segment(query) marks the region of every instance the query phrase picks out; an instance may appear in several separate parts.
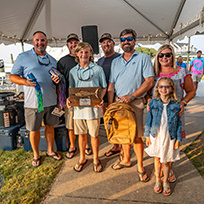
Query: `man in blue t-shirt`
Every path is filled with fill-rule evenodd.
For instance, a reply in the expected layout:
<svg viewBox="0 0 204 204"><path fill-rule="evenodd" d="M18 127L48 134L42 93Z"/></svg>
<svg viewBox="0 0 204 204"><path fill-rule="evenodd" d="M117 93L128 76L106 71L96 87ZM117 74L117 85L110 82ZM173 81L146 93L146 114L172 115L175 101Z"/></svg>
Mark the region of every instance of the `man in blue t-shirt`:
<svg viewBox="0 0 204 204"><path fill-rule="evenodd" d="M110 72L112 60L120 56L120 54L114 51L115 42L114 41L110 33L103 33L99 41L101 44L102 49L104 53L104 56L99 59L97 63L99 65L103 68L106 78L107 85L109 82ZM107 157L120 153L121 148L120 147L118 144L114 144L114 145L109 151L105 153L106 158ZM105 109L108 105L108 94L106 93L104 97L104 101L103 112L105 112Z"/></svg>
<svg viewBox="0 0 204 204"><path fill-rule="evenodd" d="M111 67L111 71L110 75L108 91L108 102L112 103L114 99L114 91L116 94L116 100L121 101L130 105L135 111L136 129L135 139L133 145L137 157L138 171L140 181L145 182L149 181L149 178L146 173L143 167L143 157L144 145L142 139L143 134L144 136L143 127L143 119L144 101L144 97L146 93L154 84L154 74L150 58L145 54L139 53L134 49L136 42L136 32L131 29L124 29L120 34L121 47L124 51L122 55L113 60ZM123 155L120 162L114 164L112 167L115 170L131 166L130 151L132 145L126 144L122 144Z"/></svg>
<svg viewBox="0 0 204 204"><path fill-rule="evenodd" d="M178 66L186 69L187 67L187 66L183 61L182 55L181 57L180 55L177 59L176 65Z"/></svg>
<svg viewBox="0 0 204 204"><path fill-rule="evenodd" d="M13 66L10 77L10 81L20 85L24 85L24 101L25 115L26 127L30 132L29 136L31 145L33 150L34 156L32 163L32 167L38 167L40 164L39 146L40 136L40 128L43 120L45 127L45 136L47 140L47 156L54 158L52 159L60 160L61 156L53 151L54 137L54 129L53 125L58 124L58 117L51 114L57 103L56 87L52 81L49 71L52 67L56 68L57 64L55 59L46 52L47 43L48 43L47 37L45 33L41 31L38 31L33 34L33 42L34 48L28 51L21 53L17 58ZM28 78L28 76L31 72L34 75L40 87L42 94L42 104L44 110L39 112L39 100L38 90L35 89L36 84L33 80Z"/></svg>

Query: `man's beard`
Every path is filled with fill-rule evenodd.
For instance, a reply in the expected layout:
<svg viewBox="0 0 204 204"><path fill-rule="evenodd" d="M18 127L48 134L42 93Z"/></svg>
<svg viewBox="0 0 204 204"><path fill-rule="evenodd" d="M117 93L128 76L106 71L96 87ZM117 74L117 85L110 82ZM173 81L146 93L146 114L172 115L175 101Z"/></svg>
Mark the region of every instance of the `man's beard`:
<svg viewBox="0 0 204 204"><path fill-rule="evenodd" d="M104 52L105 54L106 55L110 55L113 51L112 50L108 50Z"/></svg>
<svg viewBox="0 0 204 204"><path fill-rule="evenodd" d="M37 52L42 53L44 53L46 49L44 45L43 49L36 47Z"/></svg>
<svg viewBox="0 0 204 204"><path fill-rule="evenodd" d="M132 46L131 47L129 43L127 43L122 46L123 51L129 53L133 51L134 49L134 45ZM125 47L125 45L129 45L129 47Z"/></svg>
<svg viewBox="0 0 204 204"><path fill-rule="evenodd" d="M108 50L104 49L106 50L103 50L105 55L109 55L113 52L112 48L111 50L109 46L104 47L109 49Z"/></svg>

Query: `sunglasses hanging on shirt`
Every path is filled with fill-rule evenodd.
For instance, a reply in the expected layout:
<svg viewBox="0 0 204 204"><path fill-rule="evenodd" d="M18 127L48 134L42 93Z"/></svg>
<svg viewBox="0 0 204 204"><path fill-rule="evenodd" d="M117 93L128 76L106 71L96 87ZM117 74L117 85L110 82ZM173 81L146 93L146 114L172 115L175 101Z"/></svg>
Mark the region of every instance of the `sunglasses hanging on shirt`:
<svg viewBox="0 0 204 204"><path fill-rule="evenodd" d="M89 72L89 74L87 78L83 79L82 76L81 71L79 68L77 71L77 76L80 81L91 81L91 78L93 78L94 72L92 68L88 70Z"/></svg>
<svg viewBox="0 0 204 204"><path fill-rule="evenodd" d="M39 64L42 65L46 65L46 66L50 64L50 60L48 56L47 55L40 57L42 56L37 55L37 59Z"/></svg>

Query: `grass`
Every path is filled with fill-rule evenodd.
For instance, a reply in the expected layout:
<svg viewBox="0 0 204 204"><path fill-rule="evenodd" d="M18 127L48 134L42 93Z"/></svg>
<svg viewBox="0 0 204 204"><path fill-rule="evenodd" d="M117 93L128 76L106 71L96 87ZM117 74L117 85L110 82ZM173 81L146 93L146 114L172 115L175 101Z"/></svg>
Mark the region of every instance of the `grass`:
<svg viewBox="0 0 204 204"><path fill-rule="evenodd" d="M184 152L188 157L199 172L204 179L204 130L196 139L196 140L191 143L186 149Z"/></svg>
<svg viewBox="0 0 204 204"><path fill-rule="evenodd" d="M33 152L27 152L20 148L20 149L9 151L0 150L0 172L4 177L4 185L1 190L0 197L0 203L5 204L31 204L40 203L49 191L56 176L59 171L64 164L64 160L58 161L52 159L45 156L46 152L40 152L42 165L38 168L34 168L30 165L33 158ZM185 149L185 153L195 166L204 179L204 130L197 138L194 142Z"/></svg>
<svg viewBox="0 0 204 204"><path fill-rule="evenodd" d="M5 204L3 203L10 204L27 204L40 203L44 197L50 189L55 177L63 165L65 160L57 161L51 158L46 157L46 152L40 152L41 158L41 164L38 168L34 168L30 165L33 158L33 152L29 151L30 152L25 152L21 147L20 149L9 151L0 150L0 172L4 177L4 184L1 190L0 197L0 203Z"/></svg>

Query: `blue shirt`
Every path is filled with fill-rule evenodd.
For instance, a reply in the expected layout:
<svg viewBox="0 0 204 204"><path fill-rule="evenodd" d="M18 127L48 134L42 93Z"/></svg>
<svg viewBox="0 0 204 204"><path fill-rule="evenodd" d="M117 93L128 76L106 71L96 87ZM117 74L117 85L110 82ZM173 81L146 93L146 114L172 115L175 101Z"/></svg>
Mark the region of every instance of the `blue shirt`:
<svg viewBox="0 0 204 204"><path fill-rule="evenodd" d="M160 123L163 109L163 103L160 98L159 100L155 98L151 100L149 104L150 110L147 115L145 126L145 134L144 132L145 137L149 137L151 135L150 134L154 137L156 136L158 132L160 127ZM171 139L175 139L179 141L181 141L182 140L181 135L182 124L180 118L178 114L179 114L180 109L180 105L179 103L174 101L170 101L167 105L167 114L168 126L169 134Z"/></svg>
<svg viewBox="0 0 204 204"><path fill-rule="evenodd" d="M115 91L117 96L120 97L131 94L135 91L142 85L146 78L154 76L154 74L150 58L147 54L138 53L136 50L128 61L125 61L125 60L122 55L118 57L112 61L111 69L110 78L109 82L114 83L115 83ZM139 97L138 98L142 98L145 94Z"/></svg>
<svg viewBox="0 0 204 204"><path fill-rule="evenodd" d="M186 69L187 67L187 65L183 62L180 64L179 65L177 60L176 64L177 66L182 67Z"/></svg>
<svg viewBox="0 0 204 204"><path fill-rule="evenodd" d="M100 87L105 88L108 86L107 85L103 68L97 65L92 62L91 61L88 67L84 69L79 66L79 64L78 64L73 68L70 70L69 79L69 86L70 88L77 87ZM101 108L95 107L74 107L74 119L97 119L103 116ZM91 79L87 81L83 81L79 79L81 79L86 80L84 79L88 79L89 78Z"/></svg>
<svg viewBox="0 0 204 204"><path fill-rule="evenodd" d="M41 88L43 101L43 107L47 107L58 104L57 103L56 87L52 81L51 76L48 71L53 67L56 68L57 64L56 60L48 54L46 52L45 56L38 56L35 52L33 48L30 50L22 53L18 55L17 59L16 59L12 69L11 74L20 76L26 79L29 73L33 73L39 84ZM24 106L27 108L38 108L37 97L35 88L28 86L24 86Z"/></svg>

